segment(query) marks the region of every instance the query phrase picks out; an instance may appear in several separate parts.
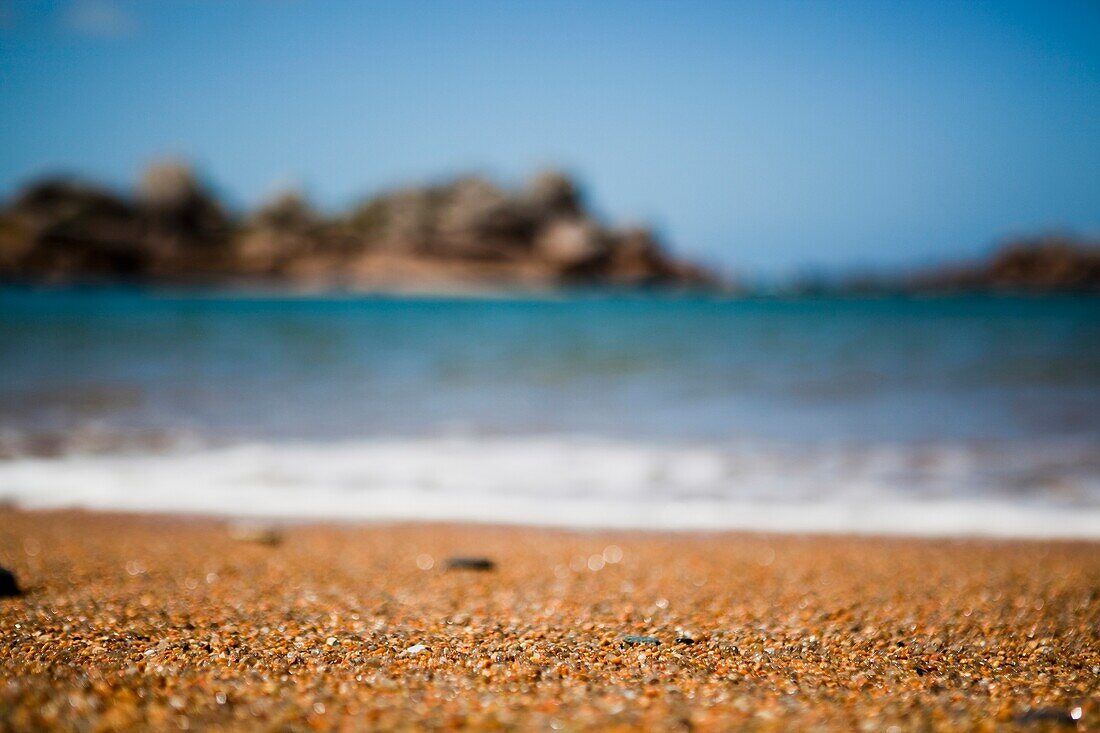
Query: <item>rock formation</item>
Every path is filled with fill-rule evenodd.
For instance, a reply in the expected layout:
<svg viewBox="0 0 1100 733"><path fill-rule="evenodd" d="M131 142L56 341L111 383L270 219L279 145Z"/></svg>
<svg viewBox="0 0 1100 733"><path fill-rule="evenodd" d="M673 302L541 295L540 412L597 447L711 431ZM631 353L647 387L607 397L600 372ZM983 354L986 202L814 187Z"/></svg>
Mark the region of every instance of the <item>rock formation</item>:
<svg viewBox="0 0 1100 733"><path fill-rule="evenodd" d="M902 285L902 289L924 291L961 291L970 292L993 291L1028 292L1100 292L1100 241L1057 235L1008 241L984 261L971 264L957 265L920 273L906 280Z"/></svg>
<svg viewBox="0 0 1100 733"><path fill-rule="evenodd" d="M436 288L494 286L548 287L584 283L630 286L704 286L716 283L703 269L672 260L647 229L610 230L586 211L578 186L561 172L541 172L519 191L506 190L481 177L466 176L441 184L392 190L357 204L346 214L323 217L297 192L283 192L244 217L232 217L188 166L169 161L147 170L132 197L65 178L46 180L28 187L0 212L0 277L8 280L41 281L131 280L140 281L214 281L236 279L372 288Z"/></svg>

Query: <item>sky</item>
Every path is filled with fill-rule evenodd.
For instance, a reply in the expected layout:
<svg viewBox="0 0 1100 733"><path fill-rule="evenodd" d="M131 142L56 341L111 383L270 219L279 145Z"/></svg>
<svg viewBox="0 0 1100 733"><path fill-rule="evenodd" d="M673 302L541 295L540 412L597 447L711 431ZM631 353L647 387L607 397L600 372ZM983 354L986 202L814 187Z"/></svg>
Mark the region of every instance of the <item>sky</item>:
<svg viewBox="0 0 1100 733"><path fill-rule="evenodd" d="M675 252L751 277L911 266L980 255L1004 237L1054 230L1100 235L1100 2L1056 2L633 2L593 1L455 2L324 0L0 0L0 197L44 173L68 173L127 188L148 162L169 157L189 159L235 206L248 207L291 185L301 187L320 207L334 210L389 187L477 171L514 186L542 167L563 168L580 178L591 205L610 222L653 224Z"/></svg>

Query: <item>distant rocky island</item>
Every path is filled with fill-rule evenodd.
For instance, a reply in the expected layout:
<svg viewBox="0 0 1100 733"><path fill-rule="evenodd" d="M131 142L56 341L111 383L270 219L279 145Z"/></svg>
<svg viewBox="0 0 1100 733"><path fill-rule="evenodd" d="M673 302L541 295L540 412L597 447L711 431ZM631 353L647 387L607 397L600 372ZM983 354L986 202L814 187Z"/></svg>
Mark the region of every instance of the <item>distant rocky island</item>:
<svg viewBox="0 0 1100 733"><path fill-rule="evenodd" d="M577 183L563 173L544 170L518 189L509 191L480 176L462 176L442 183L391 190L364 200L341 214L322 214L295 190L279 194L249 213L233 214L185 163L167 162L149 167L131 194L70 178L48 178L29 185L0 208L0 282L51 284L126 282L161 284L249 284L324 289L433 292L482 292L488 289L535 290L577 286L735 291L733 284L701 266L672 257L651 230L641 227L613 228L603 224L586 206ZM855 277L839 281L794 283L783 291L845 293L1100 292L1100 241L1057 235L1009 241L983 261L952 264L899 276Z"/></svg>
<svg viewBox="0 0 1100 733"><path fill-rule="evenodd" d="M916 273L903 279L900 285L903 289L925 292L961 291L1056 292L1100 292L1100 241L1066 235L1057 234L1030 238L1013 239L1006 242L985 260L974 263L950 265Z"/></svg>
<svg viewBox="0 0 1100 733"><path fill-rule="evenodd" d="M609 229L587 210L575 181L554 171L539 173L519 190L506 190L483 178L470 175L439 184L390 191L364 201L340 215L321 215L298 192L286 192L245 215L233 216L186 164L164 163L148 168L133 194L123 194L95 185L66 178L45 179L27 187L0 210L0 280L40 283L109 282L294 284L306 287L445 291L489 287L537 288L587 284L632 287L700 288L717 286L719 280L701 267L672 258L648 228Z"/></svg>
<svg viewBox="0 0 1100 733"><path fill-rule="evenodd" d="M984 258L970 261L960 261L895 275L863 274L830 282L804 281L795 283L790 289L797 294L823 293L856 295L907 294L943 295L973 293L1041 294L1050 293L1100 293L1100 240L1062 234L1051 234L1042 236L1007 239Z"/></svg>

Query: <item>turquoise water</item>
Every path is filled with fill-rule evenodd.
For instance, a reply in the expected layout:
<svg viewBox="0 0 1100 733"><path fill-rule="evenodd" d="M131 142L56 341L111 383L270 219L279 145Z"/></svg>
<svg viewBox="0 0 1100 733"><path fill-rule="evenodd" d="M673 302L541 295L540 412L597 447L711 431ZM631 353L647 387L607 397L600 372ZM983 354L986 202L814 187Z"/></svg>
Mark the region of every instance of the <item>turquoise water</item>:
<svg viewBox="0 0 1100 733"><path fill-rule="evenodd" d="M549 446L539 461L594 465L567 480L569 496L608 495L601 487L639 480L617 463L601 470L598 452L580 457L577 445L622 449L647 465L646 491L656 496L739 500L893 494L917 497L994 497L999 501L1100 506L1100 299L995 297L848 299L716 299L586 294L550 299L299 297L112 289L41 291L8 288L0 291L0 449L10 466L60 466L67 459L168 456L252 448L322 451L338 463L359 454L374 456L372 464L339 479L349 492L387 489L406 480L450 491L454 476L431 473L465 470L484 483L516 484L518 494L555 490L530 486L518 461L532 445ZM427 473L412 480L380 469L399 448ZM441 441L466 454L465 468L433 465ZM685 455L704 456L715 466L694 468L697 480L681 477L673 464ZM319 490L306 471L302 494Z"/></svg>

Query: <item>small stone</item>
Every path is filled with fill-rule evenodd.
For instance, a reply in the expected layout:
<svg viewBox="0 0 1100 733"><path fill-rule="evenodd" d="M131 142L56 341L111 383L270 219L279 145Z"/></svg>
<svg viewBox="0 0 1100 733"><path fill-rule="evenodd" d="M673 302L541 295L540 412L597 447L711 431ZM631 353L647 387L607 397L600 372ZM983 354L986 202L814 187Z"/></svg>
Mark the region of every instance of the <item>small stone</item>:
<svg viewBox="0 0 1100 733"><path fill-rule="evenodd" d="M1067 711L1059 708L1032 708L1017 716L1014 722L1021 723L1045 723L1060 724L1070 726L1076 726L1077 721L1080 717L1080 712L1075 718L1071 711Z"/></svg>
<svg viewBox="0 0 1100 733"><path fill-rule="evenodd" d="M265 524L251 521L234 522L228 527L229 536L233 539L240 542L247 542L272 546L276 546L282 542L282 536L275 528Z"/></svg>
<svg viewBox="0 0 1100 733"><path fill-rule="evenodd" d="M0 597L12 597L21 595L22 592L13 573L5 568L0 567Z"/></svg>
<svg viewBox="0 0 1100 733"><path fill-rule="evenodd" d="M491 571L495 569L495 564L492 560L482 557L451 557L446 562L447 569L454 570Z"/></svg>
<svg viewBox="0 0 1100 733"><path fill-rule="evenodd" d="M695 644L695 639L689 636L685 635L676 636L675 643L679 644L690 645Z"/></svg>
<svg viewBox="0 0 1100 733"><path fill-rule="evenodd" d="M414 656L430 650L428 646L421 643L417 643L407 648L402 652L402 656Z"/></svg>
<svg viewBox="0 0 1100 733"><path fill-rule="evenodd" d="M623 643L627 645L651 645L655 646L660 644L660 640L656 637L651 636L633 635L628 635L623 638Z"/></svg>

